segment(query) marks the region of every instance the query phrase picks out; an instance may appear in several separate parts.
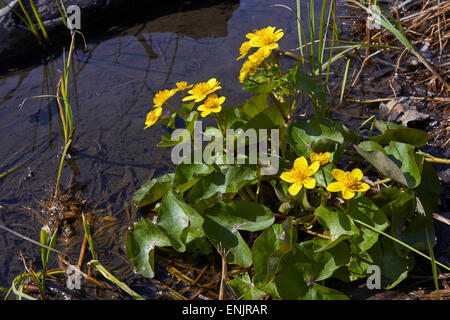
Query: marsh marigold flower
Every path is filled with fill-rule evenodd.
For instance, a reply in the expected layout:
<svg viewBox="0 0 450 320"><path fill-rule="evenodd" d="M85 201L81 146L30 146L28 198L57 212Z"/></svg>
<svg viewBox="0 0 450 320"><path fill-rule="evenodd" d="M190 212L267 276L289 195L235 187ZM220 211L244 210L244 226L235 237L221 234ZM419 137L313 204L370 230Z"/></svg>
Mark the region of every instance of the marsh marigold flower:
<svg viewBox="0 0 450 320"><path fill-rule="evenodd" d="M243 43L242 44L239 50L240 52L240 56L235 60L239 60L245 57L248 53L251 48L250 42L248 41L247 41Z"/></svg>
<svg viewBox="0 0 450 320"><path fill-rule="evenodd" d="M170 90L164 89L166 90L159 91L155 96L153 100L154 106L155 108L162 107L162 105L176 93L176 90Z"/></svg>
<svg viewBox="0 0 450 320"><path fill-rule="evenodd" d="M270 56L271 51L265 48L260 48L253 54L249 56L248 60L258 65L260 65L266 58Z"/></svg>
<svg viewBox="0 0 450 320"><path fill-rule="evenodd" d="M201 111L201 117L205 117L211 113L218 113L221 111L223 102L225 101L225 97L220 97L220 98L215 94L213 94L208 96L204 103L198 107L198 111Z"/></svg>
<svg viewBox="0 0 450 320"><path fill-rule="evenodd" d="M279 29L275 31L275 27L270 26L259 30L255 31L257 32L247 34L246 37L250 40L249 42L251 47L255 47L264 48L271 51L272 50L278 48L278 43L276 42L284 36L283 30Z"/></svg>
<svg viewBox="0 0 450 320"><path fill-rule="evenodd" d="M319 162L315 162L310 165L308 165L306 158L302 156L302 157L296 159L293 168L288 172L283 172L280 177L283 180L289 183L294 183L289 187L288 191L291 195L296 196L303 186L308 189L312 189L315 187L316 183L315 179L311 177L319 168L320 165Z"/></svg>
<svg viewBox="0 0 450 320"><path fill-rule="evenodd" d="M147 125L143 128L146 129L154 125L160 116L162 112L162 108L161 107L157 107L157 108L148 113L146 118L145 125Z"/></svg>
<svg viewBox="0 0 450 320"><path fill-rule="evenodd" d="M188 87L187 82L183 81L179 82L176 83L177 88L173 90L179 91L183 91L192 87L194 85L189 85Z"/></svg>
<svg viewBox="0 0 450 320"><path fill-rule="evenodd" d="M199 102L203 100L210 94L220 89L221 89L220 84L214 77L207 82L205 82L199 83L193 86L192 90L191 90L187 92L191 95L184 98L183 97L183 101L194 100L196 101L194 102Z"/></svg>
<svg viewBox="0 0 450 320"><path fill-rule="evenodd" d="M248 76L248 75L252 75L256 74L257 70L258 64L249 60L247 60L243 65L240 71L239 80L242 84Z"/></svg>
<svg viewBox="0 0 450 320"><path fill-rule="evenodd" d="M350 172L344 172L343 170L337 169L332 170L332 175L338 182L333 182L327 186L327 190L331 192L342 192L342 197L347 200L352 198L355 196L355 192L364 192L370 189L370 186L366 183L361 182L362 177L363 179L363 174L361 170L356 168Z"/></svg>
<svg viewBox="0 0 450 320"><path fill-rule="evenodd" d="M317 160L320 164L322 166L326 165L329 162L330 158L330 152L318 153L312 152L310 156L311 163L312 162L316 162Z"/></svg>

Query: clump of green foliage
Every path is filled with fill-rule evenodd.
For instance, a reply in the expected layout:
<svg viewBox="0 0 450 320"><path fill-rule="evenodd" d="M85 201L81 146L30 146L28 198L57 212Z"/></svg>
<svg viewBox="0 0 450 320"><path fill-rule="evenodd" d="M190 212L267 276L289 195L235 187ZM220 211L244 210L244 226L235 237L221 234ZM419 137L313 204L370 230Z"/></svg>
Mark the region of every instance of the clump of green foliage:
<svg viewBox="0 0 450 320"><path fill-rule="evenodd" d="M227 282L240 299L253 299L269 293L274 299L346 299L345 294L326 286L326 280L332 278L349 282L368 277L367 269L374 264L381 270L383 288L391 289L405 279L414 266L416 253L445 268L450 269L422 252L433 248L435 240L432 221L439 197L439 181L426 155L418 150L428 142L428 135L423 131L369 118L356 131L326 116L326 94L319 76L305 72L305 59L301 59L291 68L284 71L279 62L280 49L277 42L284 33L271 26L248 34L240 50L240 59L248 55L239 76L243 89L256 94L240 105L222 108L225 98L215 94L221 87L216 79L190 86L183 82L178 83L176 88L159 92L155 97L155 108L147 116L146 129L158 122L174 130L177 115L184 121L186 130L192 135L200 110L202 118L214 114L218 134L224 137L227 129L275 129L280 131L280 171L273 175L261 175L262 164L253 164L247 160L244 164L200 163L179 163L174 172L150 180L136 193L134 199L137 206L151 208L153 219L141 218L127 233L127 255L133 261L136 271L149 278L155 277L155 250L159 247L171 247L179 252L200 252L207 254L216 250L225 254L227 263L249 269ZM314 110L314 118L298 120L297 114L302 96L308 97ZM169 147L186 141L166 135L158 146ZM175 108L167 101L182 91L182 101L195 101ZM165 105L174 112L170 117L160 117ZM368 138L361 133L361 129L371 123ZM183 92L191 88L188 96ZM196 103L203 103L195 110Z"/></svg>

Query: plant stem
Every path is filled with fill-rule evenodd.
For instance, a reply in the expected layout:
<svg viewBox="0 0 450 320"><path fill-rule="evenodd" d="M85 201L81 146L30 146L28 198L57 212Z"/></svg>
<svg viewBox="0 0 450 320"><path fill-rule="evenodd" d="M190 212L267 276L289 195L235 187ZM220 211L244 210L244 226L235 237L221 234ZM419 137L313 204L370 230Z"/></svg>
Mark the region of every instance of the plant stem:
<svg viewBox="0 0 450 320"><path fill-rule="evenodd" d="M70 140L66 143L65 148L61 157L60 165L59 167L57 181L55 191L55 198L59 190L59 185L62 169L65 157L70 146L72 142L72 139L68 139Z"/></svg>
<svg viewBox="0 0 450 320"><path fill-rule="evenodd" d="M270 92L270 96L273 100L279 111L283 118L285 123L289 121L289 117L286 114L281 105L279 101L272 92L271 94Z"/></svg>

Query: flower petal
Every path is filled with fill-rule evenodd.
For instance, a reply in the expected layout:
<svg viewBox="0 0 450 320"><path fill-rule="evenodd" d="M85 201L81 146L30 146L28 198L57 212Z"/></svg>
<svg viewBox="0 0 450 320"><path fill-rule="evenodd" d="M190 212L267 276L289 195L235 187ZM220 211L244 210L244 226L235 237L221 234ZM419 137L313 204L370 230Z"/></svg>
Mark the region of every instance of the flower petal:
<svg viewBox="0 0 450 320"><path fill-rule="evenodd" d="M208 109L206 110L202 112L201 111L201 116L204 117L208 116L211 112L211 111L212 110Z"/></svg>
<svg viewBox="0 0 450 320"><path fill-rule="evenodd" d="M359 183L357 188L353 189L356 191L360 192L364 192L370 189L370 186L366 183Z"/></svg>
<svg viewBox="0 0 450 320"><path fill-rule="evenodd" d="M355 196L355 192L350 189L345 188L342 192L342 195L345 200L347 200L353 198Z"/></svg>
<svg viewBox="0 0 450 320"><path fill-rule="evenodd" d="M350 174L355 180L360 181L363 177L363 173L360 169L356 168L352 170Z"/></svg>
<svg viewBox="0 0 450 320"><path fill-rule="evenodd" d="M298 194L302 187L302 184L295 183L291 185L288 190L289 193L294 196Z"/></svg>
<svg viewBox="0 0 450 320"><path fill-rule="evenodd" d="M316 182L316 180L315 179L311 177L308 177L304 180L303 184L307 189L311 189L315 188Z"/></svg>
<svg viewBox="0 0 450 320"><path fill-rule="evenodd" d="M308 164L306 158L302 156L302 157L296 159L294 163L294 168L302 172L306 171L307 167L308 169Z"/></svg>
<svg viewBox="0 0 450 320"><path fill-rule="evenodd" d="M320 162L319 161L315 161L317 162L314 162L309 166L307 172L308 170L307 175L309 176L314 175L312 174L316 173L320 166Z"/></svg>
<svg viewBox="0 0 450 320"><path fill-rule="evenodd" d="M331 192L338 192L344 190L345 186L340 182L334 182L330 184L329 184L326 189Z"/></svg>
<svg viewBox="0 0 450 320"><path fill-rule="evenodd" d="M292 174L292 172L283 172L280 176L280 178L284 181L291 183L293 183L294 182L294 178Z"/></svg>
<svg viewBox="0 0 450 320"><path fill-rule="evenodd" d="M337 169L333 169L331 173L334 178L339 181L345 181L347 178L347 174L343 170Z"/></svg>
<svg viewBox="0 0 450 320"><path fill-rule="evenodd" d="M221 111L222 107L220 105L215 108L210 109L211 112L215 113L219 113Z"/></svg>

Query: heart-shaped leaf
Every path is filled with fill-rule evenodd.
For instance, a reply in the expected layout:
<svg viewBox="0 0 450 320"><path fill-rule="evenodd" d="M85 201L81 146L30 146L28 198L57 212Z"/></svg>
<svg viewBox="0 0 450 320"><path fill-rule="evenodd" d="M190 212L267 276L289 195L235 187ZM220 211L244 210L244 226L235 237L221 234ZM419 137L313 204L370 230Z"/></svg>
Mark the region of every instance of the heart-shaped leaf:
<svg viewBox="0 0 450 320"><path fill-rule="evenodd" d="M318 218L319 223L328 231L331 236L330 242L327 242L325 246L317 250L318 251L327 250L333 247L343 240L348 239L355 234L354 233L351 221L346 214L339 211L334 211L322 206L315 210L315 214Z"/></svg>
<svg viewBox="0 0 450 320"><path fill-rule="evenodd" d="M134 201L138 207L142 207L148 205L157 201L161 199L169 190L172 184L173 179L175 174L171 174L167 174L151 180L145 183L135 194L133 198Z"/></svg>
<svg viewBox="0 0 450 320"><path fill-rule="evenodd" d="M292 250L285 254L281 260L275 280L280 298L289 300L298 299L304 300L309 299L348 299L346 296L339 292L322 286L316 283L317 282L329 278L340 266L349 263L349 254L348 247L342 242L329 250L319 252L315 252L314 247L321 247L325 244L319 240L315 245L312 241L305 241L294 246Z"/></svg>
<svg viewBox="0 0 450 320"><path fill-rule="evenodd" d="M340 144L344 142L344 136L336 129L323 124L315 118L308 120L300 121L294 124L289 125L284 136L287 141L295 150L298 156L302 156L309 157L311 150L318 146L333 143L338 143Z"/></svg>
<svg viewBox="0 0 450 320"><path fill-rule="evenodd" d="M177 199L175 195L170 190L161 202L160 209L158 216L157 223L158 227L165 232L175 250L182 252L185 251L185 244L188 233L183 232L191 225L191 232L197 232L196 237L200 237L204 234L201 231L201 226L203 223L203 218L191 207L182 201Z"/></svg>
<svg viewBox="0 0 450 320"><path fill-rule="evenodd" d="M148 278L153 278L155 267L154 268L155 260L154 256L156 247L164 247L172 245L164 233L148 219L140 219L127 233L126 249L127 257L132 260L136 271Z"/></svg>

